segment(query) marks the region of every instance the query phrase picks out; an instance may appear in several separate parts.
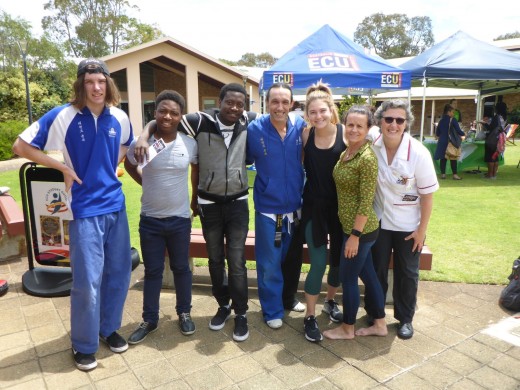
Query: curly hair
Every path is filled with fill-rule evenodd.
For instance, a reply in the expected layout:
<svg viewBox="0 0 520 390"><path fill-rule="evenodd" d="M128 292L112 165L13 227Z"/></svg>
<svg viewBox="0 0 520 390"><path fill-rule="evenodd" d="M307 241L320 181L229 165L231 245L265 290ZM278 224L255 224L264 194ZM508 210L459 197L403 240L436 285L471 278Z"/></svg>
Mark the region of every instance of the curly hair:
<svg viewBox="0 0 520 390"><path fill-rule="evenodd" d="M376 111L374 115L377 125L381 126L380 125L385 112L390 109L403 109L406 114L406 127L404 131L409 131L412 126L414 120L414 116L411 110L411 108L407 101L400 99L393 99L389 100L383 102Z"/></svg>

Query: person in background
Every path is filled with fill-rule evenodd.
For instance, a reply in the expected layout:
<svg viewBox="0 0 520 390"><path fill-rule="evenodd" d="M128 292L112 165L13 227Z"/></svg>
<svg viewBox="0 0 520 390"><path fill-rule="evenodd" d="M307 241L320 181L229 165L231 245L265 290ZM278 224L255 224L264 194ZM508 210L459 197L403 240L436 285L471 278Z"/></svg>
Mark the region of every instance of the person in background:
<svg viewBox="0 0 520 390"><path fill-rule="evenodd" d="M465 134L460 128L458 121L454 117L454 109L450 104L446 104L443 111L443 115L438 124L435 133L438 140L434 156L435 161L440 159L441 180L446 178L446 167L447 163L446 154L446 150L448 146L450 128L454 129L457 135L463 137ZM461 180L457 173L457 159L450 159L450 164L454 180Z"/></svg>
<svg viewBox="0 0 520 390"><path fill-rule="evenodd" d="M209 322L209 328L215 331L223 329L233 309L235 313L233 337L234 341L245 341L249 336L249 332L246 314L248 307L247 269L244 255L245 245L249 227L248 185L246 165L246 151L247 125L258 115L253 112L245 112L247 92L241 84L231 83L221 87L218 103L220 108L185 115L178 126L178 131L189 134L197 140L199 153L198 209L209 258L209 267L213 294L219 306L217 312ZM137 161L141 160L147 153L148 143L140 139L148 136L148 125L136 144ZM155 128L152 120L150 124L150 132ZM226 259L229 273L229 279L226 273Z"/></svg>
<svg viewBox="0 0 520 390"><path fill-rule="evenodd" d="M332 322L339 322L343 320L343 315L334 299L340 284L339 275L339 267L343 237L341 224L338 215L338 200L332 172L341 154L346 148L346 141L344 137L344 127L340 122L330 87L325 84L318 82L307 89L305 109L305 114L308 124L302 135L304 150L304 165L306 176L306 180L303 192L302 220L301 225L308 247L310 258L310 269L305 282L306 313L304 319L305 338L312 342L321 341L323 337L319 329L316 317L315 309L321 289L323 277L328 263L329 269L327 280L327 293L322 311L326 312ZM327 246L330 237L330 256Z"/></svg>
<svg viewBox="0 0 520 390"><path fill-rule="evenodd" d="M456 122L462 123L462 116L460 111L458 108L458 103L456 99L451 99L449 103L453 108L453 118L458 121Z"/></svg>
<svg viewBox="0 0 520 390"><path fill-rule="evenodd" d="M162 149L143 169L138 169L138 164L134 157L135 141L130 145L125 162L125 168L133 179L142 186L141 209L139 228L142 255L145 269L143 295L143 321L127 340L131 344L141 343L148 334L157 330L159 318L159 301L164 269L164 255L167 248L170 264L170 268L173 273L176 292L176 312L178 316L181 333L188 336L195 332L195 324L191 318L192 284L192 272L189 265L189 249L191 229L191 218L188 182L188 172L191 164L192 208L196 208L197 187L198 179L197 144L194 139L176 131L185 107L185 100L177 91L165 90L156 97L155 106L156 131L148 140L150 145L162 140Z"/></svg>
<svg viewBox="0 0 520 390"><path fill-rule="evenodd" d="M296 101L294 101L293 104L292 109L290 112L290 113L301 116L302 117L304 116L304 112L302 108L302 104L300 102Z"/></svg>
<svg viewBox="0 0 520 390"><path fill-rule="evenodd" d="M379 126L378 126L374 123L373 123L368 132L367 139L371 141L372 143L380 136L381 132ZM376 106L371 105L370 108L372 119L376 110Z"/></svg>
<svg viewBox="0 0 520 390"><path fill-rule="evenodd" d="M496 179L497 175L500 155L505 149L505 128L507 124L507 106L504 102L500 101L495 105L495 114L489 123L482 122L486 130L485 148L484 161L487 163L488 171L484 178L489 179Z"/></svg>
<svg viewBox="0 0 520 390"><path fill-rule="evenodd" d="M0 279L0 296L1 296L5 295L8 291L9 287L8 282L6 280Z"/></svg>
<svg viewBox="0 0 520 390"><path fill-rule="evenodd" d="M282 327L284 314L283 292L284 282L282 271L282 263L285 259L294 232L295 224L299 224L301 209L301 200L304 181L304 172L302 164L302 132L306 125L304 120L299 116L288 115L294 100L289 84L275 83L267 91L266 102L269 114L259 118L249 124L247 134L247 160L256 165L256 176L254 184L255 222L255 252L257 271L259 296L264 320L269 327L276 329Z"/></svg>
<svg viewBox="0 0 520 390"><path fill-rule="evenodd" d="M382 289L374 269L372 260L371 249L378 235L379 223L373 207L378 171L378 162L370 146L371 142L366 138L373 121L373 117L368 106L352 106L346 114L344 122L346 129L346 137L348 141L348 148L343 152L334 168L334 180L336 184L338 201L339 216L343 230L343 244L340 265L340 275L343 288L343 304L344 312L342 325L334 329L324 331L325 337L332 339L351 339L356 336L367 336L371 335L384 336L388 334L385 318L385 303ZM360 277L365 285L365 294L372 298L372 305L368 310L375 323L367 328L361 328L355 331L355 323L360 301L360 293L358 283Z"/></svg>
<svg viewBox="0 0 520 390"><path fill-rule="evenodd" d="M397 336L403 339L412 338L414 331L412 325L417 299L420 254L425 242L427 229L433 207L433 193L440 188L431 156L427 148L409 134L414 118L408 103L402 99L384 101L375 114L376 121L380 124L382 135L372 146L378 160L378 177L374 206L380 225L379 235L372 249L372 255L375 269L382 287L386 303L386 295L388 288L388 271L393 250L394 272L393 292L394 308L394 317L399 321ZM377 308L378 298L366 295L365 306L369 314Z"/></svg>
<svg viewBox="0 0 520 390"><path fill-rule="evenodd" d="M51 109L22 133L13 145L14 153L38 163L63 172L66 192L72 191L71 209L74 218L69 225L71 267L72 271L71 306L71 337L74 362L78 369L88 371L97 367L96 353L101 339L114 353L122 353L128 349L128 342L116 332L121 326L123 308L130 282L131 264L131 247L124 195L115 171L133 139L132 129L128 116L116 107L120 101L120 95L105 63L99 59L89 58L79 62L71 103ZM65 165L45 154L43 150L63 150Z"/></svg>

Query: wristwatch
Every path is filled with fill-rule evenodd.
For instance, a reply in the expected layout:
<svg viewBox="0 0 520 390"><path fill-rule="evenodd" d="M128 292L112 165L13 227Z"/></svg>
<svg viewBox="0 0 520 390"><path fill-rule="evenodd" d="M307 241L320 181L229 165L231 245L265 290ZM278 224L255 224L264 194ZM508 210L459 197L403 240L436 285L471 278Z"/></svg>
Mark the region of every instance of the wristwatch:
<svg viewBox="0 0 520 390"><path fill-rule="evenodd" d="M354 229L351 230L351 235L353 235L357 237L360 237L362 233L361 231Z"/></svg>

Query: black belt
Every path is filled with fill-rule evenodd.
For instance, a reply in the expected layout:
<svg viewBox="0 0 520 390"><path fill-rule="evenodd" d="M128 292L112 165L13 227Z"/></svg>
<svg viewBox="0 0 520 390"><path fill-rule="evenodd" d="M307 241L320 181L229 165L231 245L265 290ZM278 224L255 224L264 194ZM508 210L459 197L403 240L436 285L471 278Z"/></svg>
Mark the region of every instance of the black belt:
<svg viewBox="0 0 520 390"><path fill-rule="evenodd" d="M275 247L281 247L282 230L283 222L283 214L276 214L276 223L275 238L275 242L274 240Z"/></svg>
<svg viewBox="0 0 520 390"><path fill-rule="evenodd" d="M282 232L283 222L283 214L276 214L276 222L275 239L274 241L275 247L281 247ZM297 211L293 211L293 222L296 228L299 224L299 220L298 216Z"/></svg>

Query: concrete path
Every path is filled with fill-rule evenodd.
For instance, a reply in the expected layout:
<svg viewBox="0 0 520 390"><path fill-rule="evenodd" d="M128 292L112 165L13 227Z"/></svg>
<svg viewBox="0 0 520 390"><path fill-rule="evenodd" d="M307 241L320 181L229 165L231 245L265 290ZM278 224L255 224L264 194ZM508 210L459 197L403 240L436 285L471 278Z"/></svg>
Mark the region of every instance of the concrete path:
<svg viewBox="0 0 520 390"><path fill-rule="evenodd" d="M416 333L412 339L405 341L398 339L391 306L387 306L388 337L359 337L351 341L324 341L318 344L309 343L303 336L303 313L288 313L280 330L269 329L262 320L256 288L256 275L252 271L249 276L250 288L249 339L241 343L232 341L233 321L229 321L222 331L210 331L207 324L216 311L216 303L212 297L207 268L197 267L194 272L193 303L192 315L198 330L191 336L180 335L175 311L175 290L163 290L161 296L161 316L158 331L152 334L141 344L132 346L124 354L114 354L103 344L97 354L98 368L88 373L76 370L71 356L69 332L70 305L68 297L54 298L40 298L24 294L21 282L22 276L27 269L27 258L0 263L0 279L8 279L10 291L0 299L0 388L35 389L291 389L299 388L318 389L520 389L520 319L496 305L502 286L455 284L420 282L418 308L414 322ZM125 309L121 334L128 337L140 322L142 306L142 279L144 269L141 265L134 271ZM322 330L335 326L322 313L317 319ZM364 310L360 308L358 326L365 326Z"/></svg>

